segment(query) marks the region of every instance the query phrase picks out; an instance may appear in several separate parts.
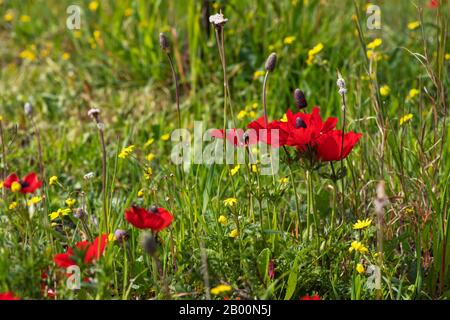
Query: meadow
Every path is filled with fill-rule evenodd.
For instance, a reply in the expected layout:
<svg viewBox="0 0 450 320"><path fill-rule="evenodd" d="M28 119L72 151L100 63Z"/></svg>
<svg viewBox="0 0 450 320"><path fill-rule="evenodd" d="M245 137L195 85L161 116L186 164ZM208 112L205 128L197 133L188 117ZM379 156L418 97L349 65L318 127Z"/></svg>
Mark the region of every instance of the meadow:
<svg viewBox="0 0 450 320"><path fill-rule="evenodd" d="M450 49L448 41L449 1L425 0L404 1L320 0L185 0L130 0L112 1L0 0L0 299L112 299L135 300L184 299L391 300L446 299L450 298L450 154L448 116ZM238 163L234 154L230 164L195 162L199 150L175 149L183 161L174 164L174 146L194 145L194 132L201 124L204 149L210 144L218 151L241 150L245 161ZM180 127L192 135L179 137L175 134ZM260 131L278 138L276 143ZM243 132L254 128L256 135Z"/></svg>

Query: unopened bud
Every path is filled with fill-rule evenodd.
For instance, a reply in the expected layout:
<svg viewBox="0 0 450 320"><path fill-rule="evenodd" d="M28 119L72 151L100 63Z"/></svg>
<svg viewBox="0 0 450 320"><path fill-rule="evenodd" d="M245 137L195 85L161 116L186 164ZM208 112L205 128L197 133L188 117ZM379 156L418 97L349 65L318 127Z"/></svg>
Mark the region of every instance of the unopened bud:
<svg viewBox="0 0 450 320"><path fill-rule="evenodd" d="M159 37L159 41L161 49L166 52L167 51L168 51L170 47L169 42L169 41L165 35L163 34L165 33L160 33Z"/></svg>
<svg viewBox="0 0 450 320"><path fill-rule="evenodd" d="M302 109L307 107L307 103L306 98L304 94L304 92L297 88L296 90L295 88L294 94L295 104L298 109Z"/></svg>
<svg viewBox="0 0 450 320"><path fill-rule="evenodd" d="M275 69L277 60L277 56L276 53L271 53L267 59L266 62L265 66L265 70L271 72Z"/></svg>

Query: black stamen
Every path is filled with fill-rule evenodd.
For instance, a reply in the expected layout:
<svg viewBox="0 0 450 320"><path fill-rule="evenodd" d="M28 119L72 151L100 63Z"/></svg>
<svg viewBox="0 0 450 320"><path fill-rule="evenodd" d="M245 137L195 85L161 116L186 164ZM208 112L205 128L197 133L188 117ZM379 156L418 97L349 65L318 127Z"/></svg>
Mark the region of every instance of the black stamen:
<svg viewBox="0 0 450 320"><path fill-rule="evenodd" d="M295 127L298 128L307 128L307 126L305 122L299 117L298 118L297 116L296 121Z"/></svg>
<svg viewBox="0 0 450 320"><path fill-rule="evenodd" d="M157 212L158 214L158 209L156 205L152 205L150 208L150 210L151 212L156 214Z"/></svg>

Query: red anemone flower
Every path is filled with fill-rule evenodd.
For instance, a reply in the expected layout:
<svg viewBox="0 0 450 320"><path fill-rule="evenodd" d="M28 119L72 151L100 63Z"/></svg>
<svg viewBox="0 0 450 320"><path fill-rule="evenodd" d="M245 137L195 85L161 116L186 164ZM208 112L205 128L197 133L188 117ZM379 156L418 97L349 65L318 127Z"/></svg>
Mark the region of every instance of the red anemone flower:
<svg viewBox="0 0 450 320"><path fill-rule="evenodd" d="M226 138L229 142L235 146L242 147L244 146L256 144L258 140L256 134L250 131L246 132L242 129L238 128L226 129ZM209 132L210 136L219 139L224 139L224 129L216 129Z"/></svg>
<svg viewBox="0 0 450 320"><path fill-rule="evenodd" d="M288 131L287 145L296 147L302 151L306 150L306 146L315 147L316 141L319 138L323 135L334 129L337 123L338 119L334 117L330 117L324 122L320 115L320 109L315 106L310 114L300 112L293 114L291 110L288 110L286 114L287 120L285 129Z"/></svg>
<svg viewBox="0 0 450 320"><path fill-rule="evenodd" d="M173 217L166 209L153 206L148 210L134 206L133 206L125 211L125 219L134 226L140 229L151 229L154 231L160 231L164 229L170 225L173 221Z"/></svg>
<svg viewBox="0 0 450 320"><path fill-rule="evenodd" d="M38 181L36 173L32 172L21 179L20 180L16 173L13 173L9 175L6 179L3 184L5 188L11 189L14 184L16 185L18 189L15 189L23 194L29 193L32 193L42 185L42 181Z"/></svg>
<svg viewBox="0 0 450 320"><path fill-rule="evenodd" d="M308 295L300 297L299 301L300 300L321 300L319 295L315 294L317 295L310 296Z"/></svg>
<svg viewBox="0 0 450 320"><path fill-rule="evenodd" d="M257 135L258 141L261 141L274 147L284 146L288 137L288 132L285 128L285 122L275 120L270 122L266 125L265 121L264 116L262 116L254 121L248 124L247 128L255 130Z"/></svg>
<svg viewBox="0 0 450 320"><path fill-rule="evenodd" d="M323 136L319 139L316 151L318 159L322 161L337 161L346 158L360 138L361 138L362 134L360 133L349 132L344 135L343 148L342 145L342 132L339 130L334 130L329 133Z"/></svg>
<svg viewBox="0 0 450 320"><path fill-rule="evenodd" d="M84 264L88 265L92 263L96 260L100 258L104 251L108 238L106 234L102 234L102 235L98 237L91 243L88 241L81 241L76 244L74 248L68 248L65 253L59 253L54 256L53 260L59 267L66 268L73 265L77 264L74 259L78 255L82 257Z"/></svg>
<svg viewBox="0 0 450 320"><path fill-rule="evenodd" d="M437 8L439 5L439 0L429 0L428 5L427 4L428 8L433 9Z"/></svg>
<svg viewBox="0 0 450 320"><path fill-rule="evenodd" d="M0 300L20 300L20 298L16 296L11 292L2 292L4 293L0 293Z"/></svg>

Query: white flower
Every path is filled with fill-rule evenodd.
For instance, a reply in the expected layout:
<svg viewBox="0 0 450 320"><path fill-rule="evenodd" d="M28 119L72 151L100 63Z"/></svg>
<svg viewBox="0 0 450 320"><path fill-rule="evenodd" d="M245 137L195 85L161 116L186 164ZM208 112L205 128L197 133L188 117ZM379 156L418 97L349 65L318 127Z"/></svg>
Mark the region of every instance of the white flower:
<svg viewBox="0 0 450 320"><path fill-rule="evenodd" d="M224 25L225 25L228 20L229 19L224 18L224 15L221 13L216 13L218 14L211 15L209 18L209 22L215 25L215 27L220 27Z"/></svg>
<svg viewBox="0 0 450 320"><path fill-rule="evenodd" d="M100 110L97 108L91 108L88 112L88 116L92 118L96 118L100 113Z"/></svg>
<svg viewBox="0 0 450 320"><path fill-rule="evenodd" d="M89 180L93 178L94 177L94 173L92 172L90 172L86 174L85 173L84 178L85 180Z"/></svg>
<svg viewBox="0 0 450 320"><path fill-rule="evenodd" d="M24 111L26 116L27 114L27 116L31 115L33 109L33 105L29 102L26 102L24 106Z"/></svg>

